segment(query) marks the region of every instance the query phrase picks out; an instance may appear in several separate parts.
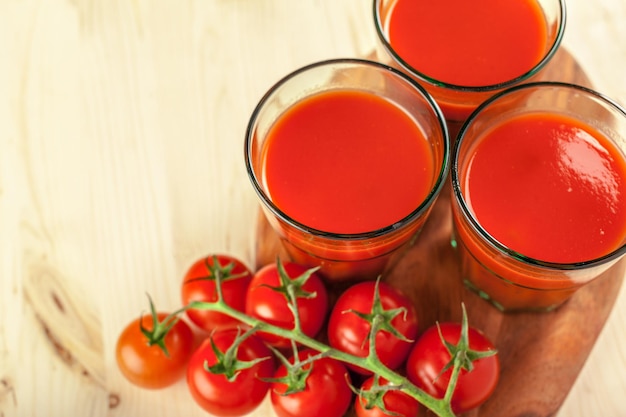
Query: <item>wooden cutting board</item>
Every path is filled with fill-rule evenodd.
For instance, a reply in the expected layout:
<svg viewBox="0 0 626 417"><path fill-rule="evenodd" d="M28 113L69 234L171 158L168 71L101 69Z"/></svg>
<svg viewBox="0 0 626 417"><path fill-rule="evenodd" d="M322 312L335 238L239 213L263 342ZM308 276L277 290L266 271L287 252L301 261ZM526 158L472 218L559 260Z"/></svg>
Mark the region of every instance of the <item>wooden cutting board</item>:
<svg viewBox="0 0 626 417"><path fill-rule="evenodd" d="M385 279L399 288L415 302L422 330L438 321L461 320L461 302L465 303L471 325L484 331L495 344L499 352L502 368L500 382L493 396L481 407L466 414L470 417L551 417L557 412L581 370L613 306L625 273L626 262L622 260L589 285L581 289L563 306L551 313L525 313L503 314L463 286L457 257L449 242L452 225L450 206L450 189L448 184L437 201L430 217L418 240L395 265ZM591 83L573 57L565 50L561 48L547 68L546 79L573 83L591 87ZM262 215L259 214L257 237L257 266L273 262L280 253L282 259L287 259L276 236ZM330 289L336 295L343 288L337 285Z"/></svg>

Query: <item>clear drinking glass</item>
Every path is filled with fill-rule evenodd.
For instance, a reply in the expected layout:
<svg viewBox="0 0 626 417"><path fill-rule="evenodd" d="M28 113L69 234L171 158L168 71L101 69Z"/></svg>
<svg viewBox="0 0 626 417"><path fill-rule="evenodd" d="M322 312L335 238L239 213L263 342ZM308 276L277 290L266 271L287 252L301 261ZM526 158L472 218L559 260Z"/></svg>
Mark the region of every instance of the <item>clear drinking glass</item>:
<svg viewBox="0 0 626 417"><path fill-rule="evenodd" d="M580 288L593 280L609 268L626 253L626 223L623 214L610 222L602 220L599 209L609 208L612 213L624 213L626 204L626 111L612 100L590 89L565 83L541 82L517 86L497 94L479 107L462 127L454 149L451 171L452 185L453 243L459 254L463 279L468 287L503 311L531 310L548 311L558 307ZM581 126L602 140L589 139L587 143L573 141L554 151L560 157L554 161L546 156L548 152L534 154L514 144L491 160L491 164L481 163L503 181L489 183L492 201L477 202L481 191L478 186L470 187L470 181L477 181L478 156L486 137L500 127L525 118L536 120L558 118L564 127ZM593 248L594 256L565 262L548 259L547 251L574 250L578 243L591 242L606 242ZM570 184L570 172L576 180L568 187L550 188L554 204L544 203L540 182ZM522 206L539 213L530 224L526 215L511 218L501 215L516 212ZM586 184L594 192L570 203L569 196ZM531 242L523 251L509 243L503 243L507 239ZM554 167L557 177L537 174L544 165ZM593 155L610 155L615 164L609 165L604 158L589 157L593 148ZM598 198L609 203L593 211L594 200ZM525 141L539 134L532 133L514 141ZM509 218L508 222L494 223L493 217ZM531 185L526 180L536 174L539 181ZM576 218L579 212L585 222L569 221ZM559 243L551 244L553 235Z"/></svg>
<svg viewBox="0 0 626 417"><path fill-rule="evenodd" d="M293 261L313 267L320 266L320 272L329 280L367 279L375 278L386 270L393 258L417 236L446 180L449 169L449 152L450 144L446 124L439 108L427 92L410 78L396 70L375 62L357 59L337 59L315 63L299 69L280 80L264 95L251 115L245 138L245 161L250 180L258 196L265 216ZM297 219L298 213L289 212L274 199L267 175L267 163L268 137L293 108L306 100L317 97L324 98L324 93L347 92L363 93L371 98L380 98L396 107L409 118L427 142L431 161L428 176L427 193L407 214L393 222L376 228L355 233L347 233L315 227ZM336 207L337 215L347 213L351 216L369 216L360 207ZM379 146L393 146L388 136L375 139ZM346 163L351 163L355 149L345 150ZM367 186L367 181L356 177L354 187ZM326 189L306 190L319 194L319 198L325 198ZM376 123L375 117L356 123ZM396 194L387 197L393 206ZM414 193L413 189L405 189L402 193ZM345 175L337 168L337 176ZM363 163L375 165L375 160ZM284 178L292 175L285 171ZM353 133L348 127L346 135ZM313 130L318 122L309 127ZM293 137L294 141L304 139Z"/></svg>
<svg viewBox="0 0 626 417"><path fill-rule="evenodd" d="M411 24L405 26L407 31L416 31L410 41L402 42L402 30L396 29L390 37L397 3L409 0L374 0L374 24L380 41L377 53L378 60L389 64L408 74L420 83L435 99L440 106L452 130L457 130L475 108L495 93L519 84L532 81L541 81L541 72L559 48L565 30L566 14L565 0L528 0L512 2L497 0L488 6L484 2L411 0L413 5L426 4L435 5L441 9L437 16L427 16L420 14L409 16ZM536 39L538 43L536 56L511 73L503 72L496 82L481 83L484 74L496 68L504 71L531 41L531 34L540 28L541 32ZM512 25L521 20L519 15L509 12L493 17L496 11L523 4L538 6L536 15L545 20L541 26L530 28L525 34L526 26L513 29ZM472 50L492 42L506 42L511 32L521 35L516 45L494 44L492 49L501 48L498 52L491 54L487 51ZM436 27L425 34L417 32L429 21L436 22ZM434 67L424 67L440 60L446 68L445 74ZM472 36L487 27L486 38ZM436 32L450 23L450 33ZM452 34L454 28L464 28L463 32ZM489 19L501 21L502 27L496 29L495 21ZM471 74L476 77L476 81L460 77L467 77ZM485 66L478 62L471 59L484 60ZM461 5L469 10L456 10ZM503 56L510 51L512 56ZM400 14L406 17L404 10ZM426 49L432 46L434 51ZM462 54L469 53L467 57Z"/></svg>

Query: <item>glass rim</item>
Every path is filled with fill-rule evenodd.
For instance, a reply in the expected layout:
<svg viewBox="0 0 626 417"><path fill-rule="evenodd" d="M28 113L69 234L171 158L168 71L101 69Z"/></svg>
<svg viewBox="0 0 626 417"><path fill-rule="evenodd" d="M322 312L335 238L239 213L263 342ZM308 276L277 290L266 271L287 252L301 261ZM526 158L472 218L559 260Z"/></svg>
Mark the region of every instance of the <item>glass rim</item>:
<svg viewBox="0 0 626 417"><path fill-rule="evenodd" d="M280 79L270 87L257 104L252 113L246 129L244 147L246 171L256 193L265 207L271 211L277 218L302 232L326 239L342 241L354 241L378 237L388 234L401 229L412 222L428 209L434 202L444 185L449 171L451 147L448 129L443 113L434 99L424 88L408 76L400 71L378 62L366 59L352 58L337 58L315 62L296 69ZM442 134L443 148L442 162L434 183L423 201L413 210L401 219L389 225L371 231L355 233L339 233L326 231L310 227L296 220L277 207L261 187L261 182L253 169L252 158L252 144L258 117L265 105L276 92L286 83L300 74L316 68L334 65L348 65L368 67L391 74L403 81L406 85L419 93L425 100L437 119Z"/></svg>
<svg viewBox="0 0 626 417"><path fill-rule="evenodd" d="M436 87L464 92L479 93L495 91L504 89L524 81L536 75L540 70L544 68L556 53L561 45L565 30L567 16L565 0L558 0L559 4L560 18L558 27L554 41L551 46L539 62L535 64L532 68L520 75L512 79L498 83L478 86L468 86L445 82L430 76L418 70L405 61L395 50L387 39L379 13L379 5L382 0L373 0L373 9L376 33L385 50L392 58L397 63L406 71L410 74Z"/></svg>
<svg viewBox="0 0 626 417"><path fill-rule="evenodd" d="M515 86L497 93L485 101L469 116L460 129L452 152L451 173L451 182L453 193L463 216L469 223L472 229L479 234L485 243L494 249L516 260L531 266L554 270L578 270L601 265L617 259L626 253L626 242L605 255L584 261L566 263L545 261L525 255L508 247L493 236L483 228L470 209L463 195L459 175L459 162L458 157L460 148L463 143L466 132L475 119L479 118L483 110L499 99L523 90L537 88L552 87L575 90L592 97L619 113L626 119L626 109L614 100L603 94L590 88L571 83L555 81L541 81Z"/></svg>

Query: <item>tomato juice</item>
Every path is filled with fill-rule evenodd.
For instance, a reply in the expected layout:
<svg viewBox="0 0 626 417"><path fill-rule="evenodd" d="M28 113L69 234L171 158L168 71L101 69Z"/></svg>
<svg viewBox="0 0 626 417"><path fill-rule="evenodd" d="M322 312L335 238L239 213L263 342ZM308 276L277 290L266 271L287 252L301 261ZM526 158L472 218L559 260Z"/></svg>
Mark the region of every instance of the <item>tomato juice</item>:
<svg viewBox="0 0 626 417"><path fill-rule="evenodd" d="M392 103L376 95L355 91L336 91L322 93L309 97L296 104L281 116L269 132L264 151L264 180L270 197L275 205L296 221L313 229L336 234L352 234L370 232L389 226L405 218L425 200L432 187L435 177L434 162L430 146L423 133L407 113Z"/></svg>
<svg viewBox="0 0 626 417"><path fill-rule="evenodd" d="M464 275L471 286L506 310L530 307L540 309L553 307L561 303L591 276L575 276L569 271L619 250L626 242L626 156L613 142L596 128L570 116L556 113L530 112L511 117L488 128L464 150L458 166L458 189L475 223L467 219L458 206L453 207L456 235L461 253ZM497 250L474 230L476 225L510 253ZM533 268L532 264L553 266L547 269Z"/></svg>
<svg viewBox="0 0 626 417"><path fill-rule="evenodd" d="M561 2L557 1L523 0L508 1L498 0L442 0L438 1L416 0L377 0L379 34L387 49L406 71L424 84L440 105L447 119L457 121L465 120L474 109L497 90L507 85L527 79L539 69L557 48L564 27L562 10L557 17L553 5Z"/></svg>
<svg viewBox="0 0 626 417"><path fill-rule="evenodd" d="M291 261L310 267L320 267L319 273L329 281L372 279L388 272L418 235L446 181L449 170L450 140L443 115L431 96L416 82L398 70L374 61L347 58L317 62L293 71L275 84L262 98L251 115L246 132L245 153L248 175L259 198L264 215Z"/></svg>

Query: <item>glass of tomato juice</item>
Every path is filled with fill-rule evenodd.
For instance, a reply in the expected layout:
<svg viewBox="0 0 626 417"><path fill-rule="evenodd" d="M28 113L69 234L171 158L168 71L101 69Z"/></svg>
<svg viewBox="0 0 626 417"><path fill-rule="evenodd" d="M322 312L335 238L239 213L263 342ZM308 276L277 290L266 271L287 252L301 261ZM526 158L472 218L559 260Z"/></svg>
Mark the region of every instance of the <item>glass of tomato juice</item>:
<svg viewBox="0 0 626 417"><path fill-rule="evenodd" d="M587 88L565 83L539 82L513 87L490 98L473 113L462 127L453 151L451 172L452 184L453 244L458 249L463 278L467 286L502 310L549 311L564 303L576 290L593 280L619 260L626 251L626 111L607 97Z"/></svg>
<svg viewBox="0 0 626 417"><path fill-rule="evenodd" d="M564 32L566 17L565 0L480 0L476 1L460 0L374 0L374 15L375 27L380 41L377 53L380 60L396 67L409 74L425 87L437 101L450 125L451 130L457 130L473 110L494 93L524 82L538 81L542 70L558 50Z"/></svg>
<svg viewBox="0 0 626 417"><path fill-rule="evenodd" d="M376 62L358 59L336 59L314 63L296 70L279 81L264 95L251 115L245 138L245 160L248 173L267 219L293 261L312 267L319 266L322 274L329 280L372 279L381 274L418 234L445 182L449 171L450 141L442 113L430 95L412 79L398 71Z"/></svg>

